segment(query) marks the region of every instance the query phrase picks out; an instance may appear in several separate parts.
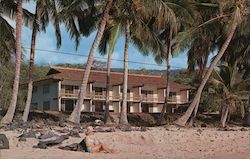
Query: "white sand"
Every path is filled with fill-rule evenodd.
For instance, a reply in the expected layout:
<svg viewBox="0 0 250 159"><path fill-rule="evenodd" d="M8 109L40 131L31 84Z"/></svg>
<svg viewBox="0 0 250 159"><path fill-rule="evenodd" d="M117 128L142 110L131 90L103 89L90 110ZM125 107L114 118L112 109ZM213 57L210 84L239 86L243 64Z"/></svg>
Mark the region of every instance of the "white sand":
<svg viewBox="0 0 250 159"><path fill-rule="evenodd" d="M91 159L250 159L250 129L247 131L219 131L209 128L205 129L200 133L195 129L184 129L170 128L169 131L162 127L157 128L152 128L145 132L121 132L119 131L111 133L96 133L96 136L102 141L118 152L115 154L111 154L99 153L93 154L82 152L77 152L61 150L56 146L46 149L35 149L31 147L39 142L37 139L29 139L25 142L19 142L17 137L21 133L13 132L0 132L6 134L10 142L10 150L1 150L0 159L82 159L86 158ZM81 142L81 138L71 138L64 141L62 145L66 145L74 143ZM84 137L83 133L80 137Z"/></svg>

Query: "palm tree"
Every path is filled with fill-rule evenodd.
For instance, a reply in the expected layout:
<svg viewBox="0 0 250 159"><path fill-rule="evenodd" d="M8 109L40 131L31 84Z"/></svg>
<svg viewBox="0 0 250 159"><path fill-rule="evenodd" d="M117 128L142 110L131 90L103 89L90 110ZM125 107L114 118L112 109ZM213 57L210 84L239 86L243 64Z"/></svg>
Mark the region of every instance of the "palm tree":
<svg viewBox="0 0 250 159"><path fill-rule="evenodd" d="M204 77L191 104L185 114L174 122L176 124L184 127L187 121L190 117L193 111L194 111L194 115L197 112L201 95L202 92L209 78L217 64L225 52L231 41L233 37L235 32L236 32L237 28L242 22L246 16L247 14L247 7L249 7L249 3L248 1L240 0L236 0L234 1L226 2L226 7L222 8L223 12L224 10L229 8L234 11L232 15L232 12L230 17L231 17L230 21L231 26L228 33L227 37L224 43L220 49L220 50L214 59L211 63L209 68Z"/></svg>
<svg viewBox="0 0 250 159"><path fill-rule="evenodd" d="M31 100L32 96L33 84L33 78L32 74L33 74L35 54L36 37L37 33L41 30L45 31L47 24L48 26L49 21L52 21L54 25L56 33L57 41L57 47L59 48L61 44L61 38L59 22L57 7L56 1L46 0L37 0L36 5L35 18L33 24L32 32L31 45L30 55L29 72L28 88L27 97L26 103L22 119L25 122L27 122L30 109Z"/></svg>
<svg viewBox="0 0 250 159"><path fill-rule="evenodd" d="M15 20L17 12L17 4L15 1L9 0L0 0L0 30L2 30L0 33L0 65L2 64L6 64L10 59L12 54L13 56L15 52L15 40L14 31L15 31L12 27L4 17L5 16L13 20ZM23 18L24 24L28 26L32 20L33 15L29 12L27 10L23 9Z"/></svg>
<svg viewBox="0 0 250 159"><path fill-rule="evenodd" d="M228 63L224 62L220 67L220 72L216 71L213 72L213 76L212 77L211 82L214 86L214 87L218 94L222 94L221 117L221 126L224 127L227 119L229 115L233 113L236 109L238 106L241 110L242 117L244 117L244 112L245 112L244 108L244 104L241 100L240 96L248 95L250 92L247 88L250 84L250 79L242 80L244 79L238 79L239 77L239 70L238 65L241 58L240 56L234 63L231 67Z"/></svg>
<svg viewBox="0 0 250 159"><path fill-rule="evenodd" d="M18 0L17 5L17 12L16 29L16 54L15 59L16 61L15 76L13 87L12 95L12 99L7 112L1 121L1 123L7 124L11 122L12 122L14 115L16 106L18 90L19 88L20 68L21 62L21 38L22 20L22 16L23 12L22 7L22 0Z"/></svg>
<svg viewBox="0 0 250 159"><path fill-rule="evenodd" d="M203 78L205 73L209 55L216 49L216 41L221 33L222 27L220 22L217 21L212 24L209 25L209 24L205 27L201 27L196 33L192 35L192 41L188 50L188 70L191 72L195 71L195 68L198 67L198 80L199 82ZM197 9L198 12L195 25L197 26L200 24L204 23L209 20L216 16L219 12L219 9L217 5L211 5L211 3L206 2L205 4L203 0L199 0L199 1L196 5L198 6Z"/></svg>
<svg viewBox="0 0 250 159"><path fill-rule="evenodd" d="M108 56L107 63L106 86L106 101L105 106L104 123L107 124L112 123L109 111L110 100L109 93L111 87L110 78L111 67L112 59L112 55L114 51L114 48L120 35L121 31L121 24L119 21L118 23L113 20L112 17L113 16L110 16L110 20L107 25L103 36L99 46L99 52L103 55L105 55L107 52L107 45L108 47Z"/></svg>
<svg viewBox="0 0 250 159"><path fill-rule="evenodd" d="M107 22L109 18L109 12L112 6L113 0L108 0L107 4L104 11L103 17L100 23L95 39L91 48L87 62L87 64L82 81L82 82L79 93L77 103L74 109L69 118L69 121L76 123L80 123L80 119L81 109L84 99L86 95L86 90L90 72L91 68L94 58L95 51L98 46L103 35L104 30Z"/></svg>
<svg viewBox="0 0 250 159"><path fill-rule="evenodd" d="M127 72L127 54L126 56L127 50L127 41L130 41L134 43L142 54L147 56L150 52L154 53L156 61L160 61L160 57L167 57L161 54L162 52L163 43L158 36L163 30L167 27L170 34L175 33L178 27L176 23L176 18L175 14L171 8L171 7L175 8L180 11L184 6L178 4L178 2L166 1L159 0L155 1L147 1L139 0L137 1L130 1L132 2L127 1L123 4L120 5L124 8L124 19L128 19L125 24L126 27L125 32L126 30L125 36L129 36L127 30L131 30L131 37L126 37L125 43L124 56L124 67L123 98L122 109L120 119L120 124L127 124L127 101L126 97L127 91L127 76L128 76ZM184 15L189 11L187 9L178 15ZM170 42L172 45L173 41L164 39L168 45ZM167 53L168 55L172 49L167 49ZM130 21L131 25L129 28L128 21ZM185 16L188 17L189 14Z"/></svg>
<svg viewBox="0 0 250 159"><path fill-rule="evenodd" d="M14 53L15 51L15 43L14 30L11 25L9 25L7 21L2 17L0 15L0 26L1 30L5 30L0 32L0 50L1 54L0 55L0 64L4 64L8 62L9 61L11 57L11 53Z"/></svg>
<svg viewBox="0 0 250 159"><path fill-rule="evenodd" d="M174 45L176 41L176 37L177 33L187 27L193 23L193 18L195 15L195 8L191 0L185 1L160 0L156 1L149 1L142 3L143 5L139 3L137 4L137 8L139 8L144 16L141 20L136 19L135 23L142 23L135 25L137 29L134 34L137 36L132 36L133 43L137 45L140 51L145 55L152 53L155 59L156 63L161 64L165 61L167 65L167 73L166 88L169 88L170 67L170 55L176 54L172 51ZM161 122L166 111L168 99L168 95L166 95L164 105L159 122ZM167 89L167 94L169 94L169 89ZM140 6L146 6L149 8L143 7Z"/></svg>
<svg viewBox="0 0 250 159"><path fill-rule="evenodd" d="M130 41L134 43L137 47L144 55L148 55L149 52L152 51L158 52L161 48L161 43L153 30L151 25L152 21L152 17L158 17L162 16L166 18L160 22L166 24L167 14L162 14L161 11L166 11L163 13L169 13L167 8L161 0L153 1L147 1L139 0L137 1L131 1L121 2L120 6L124 11L122 12L122 16L124 20L125 32L125 36L124 59L124 66L123 83L122 106L120 116L119 124L124 125L128 124L127 113L127 99L128 77L128 49Z"/></svg>
<svg viewBox="0 0 250 159"><path fill-rule="evenodd" d="M108 24L110 24L112 29L109 27L106 28L106 31L102 39L99 47L102 54L106 53L108 43L112 43L115 44L117 38L122 30L125 30L125 39L127 34L126 30L131 30L130 36L129 40L126 39L124 52L125 54L124 67L123 98L123 104L121 114L122 119L121 124L127 124L127 102L126 98L127 90L127 78L128 74L127 61L126 59L128 55L127 54L128 41L130 41L135 44L135 45L144 55L148 55L150 51L158 51L161 45L156 35L149 24L152 20L151 21L152 17L148 16L147 9L149 12L149 7L144 7L143 9L140 7L145 5L150 6L149 3L153 5L155 1L116 1L115 6L118 6L111 11L111 18ZM108 65L110 65L112 59L108 55ZM107 87L110 87L108 83L109 83L107 79ZM128 21L130 21L130 25L128 28ZM108 108L106 103L106 113ZM108 68L107 72L111 71ZM150 12L152 13L152 6ZM110 48L113 48L112 44ZM161 5L164 3L160 3ZM155 15L151 14L149 15ZM158 7L157 10L158 12Z"/></svg>
<svg viewBox="0 0 250 159"><path fill-rule="evenodd" d="M128 80L128 52L130 37L130 28L131 22L128 20L127 19L125 30L125 38L124 55L124 67L123 82L123 86L122 103L121 112L120 117L119 124L124 125L124 124L128 124L127 113L127 96Z"/></svg>

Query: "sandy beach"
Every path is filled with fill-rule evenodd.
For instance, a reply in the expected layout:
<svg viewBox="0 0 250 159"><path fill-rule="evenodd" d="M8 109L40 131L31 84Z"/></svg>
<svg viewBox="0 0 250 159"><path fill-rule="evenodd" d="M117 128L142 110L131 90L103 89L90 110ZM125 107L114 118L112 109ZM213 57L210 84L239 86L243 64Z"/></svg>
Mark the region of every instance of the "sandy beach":
<svg viewBox="0 0 250 159"><path fill-rule="evenodd" d="M1 159L63 159L61 158L80 159L84 158L93 159L139 159L205 159L250 159L250 129L244 127L245 131L240 131L241 127L233 128L236 131L219 131L215 128L203 128L183 129L172 127L168 128L160 127L156 128L149 128L149 130L144 132L138 131L124 132L117 130L115 132L103 133L97 133L95 134L97 138L111 147L116 150L115 154L98 153L94 154L90 153L69 151L58 149L58 145L44 149L31 148L37 144L39 140L34 138L27 139L27 141L18 141L18 137L22 132L10 131L0 132L5 134L9 140L10 144L10 150L1 150ZM81 138L75 138L71 137L63 142L60 146L75 143L79 143L85 135L80 133Z"/></svg>

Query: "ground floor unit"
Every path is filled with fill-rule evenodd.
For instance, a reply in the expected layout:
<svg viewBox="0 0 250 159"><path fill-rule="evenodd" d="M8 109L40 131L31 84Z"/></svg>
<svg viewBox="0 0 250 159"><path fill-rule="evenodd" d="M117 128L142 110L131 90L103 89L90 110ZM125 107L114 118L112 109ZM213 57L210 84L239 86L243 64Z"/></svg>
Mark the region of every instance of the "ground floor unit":
<svg viewBox="0 0 250 159"><path fill-rule="evenodd" d="M164 103L156 103L136 102L127 102L127 112L132 113L142 112L147 113L160 113L162 110ZM55 104L55 106L51 105L51 107L47 107L37 108L39 110L44 110L42 111L51 110L66 112L72 112L77 102L77 99L62 99L58 102L60 102L57 107ZM105 110L105 101L97 100L85 100L83 105L82 106L81 111L84 112L104 112ZM121 112L122 102L123 101L111 101L109 107L109 111L112 112L118 113ZM175 104L169 104L168 106L173 113L174 109L178 106ZM57 102L53 103L56 104L56 103Z"/></svg>

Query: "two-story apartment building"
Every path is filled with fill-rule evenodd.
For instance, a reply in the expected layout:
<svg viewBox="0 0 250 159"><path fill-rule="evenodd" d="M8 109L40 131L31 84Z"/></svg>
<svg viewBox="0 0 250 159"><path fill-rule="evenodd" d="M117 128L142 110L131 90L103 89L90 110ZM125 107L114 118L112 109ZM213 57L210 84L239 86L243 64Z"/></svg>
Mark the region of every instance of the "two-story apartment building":
<svg viewBox="0 0 250 159"><path fill-rule="evenodd" d="M32 109L59 111L72 111L76 103L78 97L79 89L84 72L83 69L56 67L53 66L44 78L34 81L34 85L32 99ZM166 81L159 75L128 74L128 100L127 104L128 112L150 112L148 113L160 112L163 106L166 93ZM104 71L91 70L87 88L87 92L82 109L83 112L101 112L105 110L106 87L106 72ZM109 93L110 103L109 108L111 112L120 112L121 108L122 100L123 78L123 74L119 72L111 72L111 83L112 87ZM189 92L190 86L180 84L170 81L170 91L169 104L173 106L187 104L189 101Z"/></svg>

